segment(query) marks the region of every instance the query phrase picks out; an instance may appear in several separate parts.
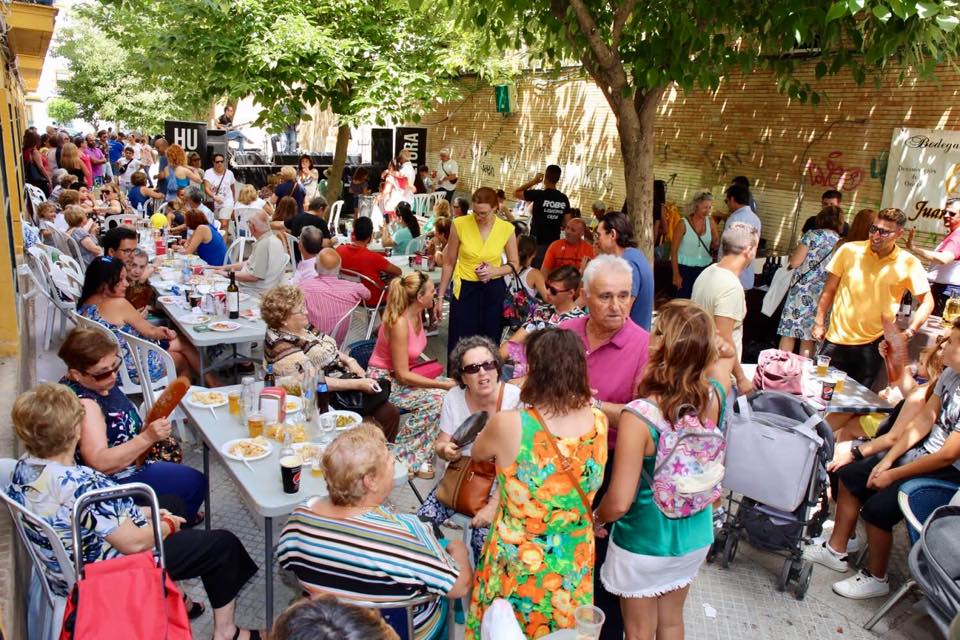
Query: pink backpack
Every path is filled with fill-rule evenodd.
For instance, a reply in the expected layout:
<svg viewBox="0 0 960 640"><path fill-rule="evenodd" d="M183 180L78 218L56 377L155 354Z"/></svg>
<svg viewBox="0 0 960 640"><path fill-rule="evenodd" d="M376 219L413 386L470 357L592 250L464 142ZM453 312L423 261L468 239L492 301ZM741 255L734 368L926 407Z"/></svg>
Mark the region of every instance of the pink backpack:
<svg viewBox="0 0 960 640"><path fill-rule="evenodd" d="M803 368L811 359L789 352L776 349L765 349L759 355L758 362L754 378L754 386L758 389L766 391L779 391L799 396L803 396Z"/></svg>
<svg viewBox="0 0 960 640"><path fill-rule="evenodd" d="M680 518L692 516L707 508L722 495L721 483L724 475L725 441L723 433L711 420L702 420L691 405L681 407L678 418L672 424L665 420L658 406L646 399L638 399L628 404L627 409L659 432L653 478L643 471L643 476L652 489L654 502L664 515L670 518ZM722 408L724 399L721 391L720 398Z"/></svg>

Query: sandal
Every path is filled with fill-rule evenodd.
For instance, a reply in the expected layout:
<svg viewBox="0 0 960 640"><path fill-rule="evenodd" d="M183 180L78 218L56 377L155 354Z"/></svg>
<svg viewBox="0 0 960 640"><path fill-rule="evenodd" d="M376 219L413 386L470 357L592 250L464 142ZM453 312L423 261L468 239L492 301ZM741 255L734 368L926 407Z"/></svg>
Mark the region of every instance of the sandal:
<svg viewBox="0 0 960 640"><path fill-rule="evenodd" d="M416 477L427 480L434 479L436 474L433 464L428 462L424 462L416 472Z"/></svg>
<svg viewBox="0 0 960 640"><path fill-rule="evenodd" d="M250 640L264 640L264 636L261 636L260 631L255 629L249 629L248 632ZM240 634L243 629L237 627L236 631L233 637L233 640L239 640Z"/></svg>
<svg viewBox="0 0 960 640"><path fill-rule="evenodd" d="M190 620L195 620L200 617L204 614L206 609L202 603L195 601L193 601L190 607L187 612L188 618ZM186 595L184 599L186 602Z"/></svg>

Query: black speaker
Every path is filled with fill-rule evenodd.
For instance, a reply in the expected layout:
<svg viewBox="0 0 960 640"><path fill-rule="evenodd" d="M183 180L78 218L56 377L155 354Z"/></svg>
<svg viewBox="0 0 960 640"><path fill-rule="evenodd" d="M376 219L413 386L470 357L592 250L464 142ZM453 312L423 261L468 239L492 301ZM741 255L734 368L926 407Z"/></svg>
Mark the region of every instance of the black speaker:
<svg viewBox="0 0 960 640"><path fill-rule="evenodd" d="M371 131L371 164L386 166L394 156L394 129L374 128Z"/></svg>

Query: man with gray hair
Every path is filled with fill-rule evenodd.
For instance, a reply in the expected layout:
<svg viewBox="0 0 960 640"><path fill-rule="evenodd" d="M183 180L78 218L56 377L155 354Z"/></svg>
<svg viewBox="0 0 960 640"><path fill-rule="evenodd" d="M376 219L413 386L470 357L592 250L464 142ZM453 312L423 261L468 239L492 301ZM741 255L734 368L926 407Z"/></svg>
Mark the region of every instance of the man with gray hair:
<svg viewBox="0 0 960 640"><path fill-rule="evenodd" d="M590 312L588 316L569 319L559 324L560 328L573 331L581 340L586 352L588 383L595 390L594 405L605 413L609 421L608 440L609 452L603 482L594 499L594 505L598 505L606 491L613 473L616 441L616 424L624 405L635 398L635 391L648 359L649 333L631 320L633 268L624 258L610 254L603 254L589 261L583 273L583 290ZM605 589L600 579L600 571L594 572L594 603L608 614L604 629L609 628L609 637L622 638L623 626L618 597ZM606 555L609 538L597 538L594 566L601 566ZM624 455L636 455L636 452L624 451Z"/></svg>
<svg viewBox="0 0 960 640"><path fill-rule="evenodd" d="M339 278L341 259L336 250L330 247L321 249L315 259L316 277L303 280L298 285L304 295L309 321L314 328L321 332L332 336L340 345L343 341L350 325L348 316L359 303L370 298L371 292L362 284ZM312 227L305 227L304 234Z"/></svg>
<svg viewBox="0 0 960 640"><path fill-rule="evenodd" d="M289 258L286 248L279 238L270 229L270 217L264 212L260 211L253 215L247 222L250 233L256 241L249 259L244 261L224 266L219 272L223 273L236 272L236 279L243 290L257 297L261 296L268 290L281 283L286 265Z"/></svg>
<svg viewBox="0 0 960 640"><path fill-rule="evenodd" d="M755 258L759 241L758 229L747 222L728 222L721 237L722 256L718 262L707 267L695 281L692 292L692 300L701 306L712 315L721 337L735 347L738 361L734 368L734 375L739 392L744 395L753 389L752 381L746 378L739 363L742 353L743 322L747 311L744 288L741 282L741 275Z"/></svg>
<svg viewBox="0 0 960 640"><path fill-rule="evenodd" d="M199 210L206 218L210 225L215 225L215 216L213 211L204 204L204 194L201 188L196 185L191 185L186 190L186 205L188 210Z"/></svg>
<svg viewBox="0 0 960 640"><path fill-rule="evenodd" d="M439 180L437 190L445 193L445 199L452 203L454 194L459 177L458 174L459 169L456 161L451 159L449 148L444 148L439 151L439 171L432 171L432 177Z"/></svg>
<svg viewBox="0 0 960 640"><path fill-rule="evenodd" d="M299 249L301 258L291 279L290 283L295 286L299 286L304 281L315 278L317 274L316 258L323 248L324 235L320 229L311 225L302 227L299 236Z"/></svg>

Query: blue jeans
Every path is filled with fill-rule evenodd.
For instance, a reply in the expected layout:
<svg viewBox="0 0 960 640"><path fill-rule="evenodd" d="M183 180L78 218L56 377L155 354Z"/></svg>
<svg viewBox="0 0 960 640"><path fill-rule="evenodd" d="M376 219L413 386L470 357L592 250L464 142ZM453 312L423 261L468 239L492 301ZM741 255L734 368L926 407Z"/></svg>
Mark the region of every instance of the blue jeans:
<svg viewBox="0 0 960 640"><path fill-rule="evenodd" d="M922 477L907 481L900 488L900 492L906 494L909 507L915 517L921 524L925 523L934 510L941 506L948 504L960 487L958 484L940 479ZM912 544L918 541L920 532L908 524L908 531Z"/></svg>
<svg viewBox="0 0 960 640"><path fill-rule="evenodd" d="M205 476L199 471L186 465L163 461L159 461L144 466L133 474L119 481L121 484L125 483L142 482L153 488L158 496L168 494L176 495L183 500L185 507L185 513L179 515L185 518L188 523L193 523L196 519L198 511L204 500L207 483Z"/></svg>
<svg viewBox="0 0 960 640"><path fill-rule="evenodd" d="M241 131L237 130L226 131L226 138L228 142L234 140L239 142L238 150L243 153L244 149L244 143L246 138Z"/></svg>

